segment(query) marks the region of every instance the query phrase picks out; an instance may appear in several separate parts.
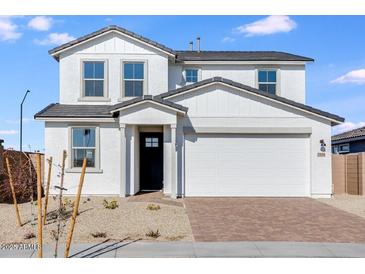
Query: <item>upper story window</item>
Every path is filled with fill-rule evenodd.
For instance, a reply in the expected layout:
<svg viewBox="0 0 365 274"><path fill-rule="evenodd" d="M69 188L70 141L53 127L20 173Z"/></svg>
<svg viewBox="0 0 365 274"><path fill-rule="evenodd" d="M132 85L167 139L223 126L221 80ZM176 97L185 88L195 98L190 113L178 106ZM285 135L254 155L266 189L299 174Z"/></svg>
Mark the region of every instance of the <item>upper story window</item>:
<svg viewBox="0 0 365 274"><path fill-rule="evenodd" d="M190 84L198 82L198 69L186 69L185 72L185 79L187 84Z"/></svg>
<svg viewBox="0 0 365 274"><path fill-rule="evenodd" d="M123 65L123 70L124 76L123 74L124 96L126 97L130 97L143 96L144 92L145 81L144 68L145 64L142 62L125 62Z"/></svg>
<svg viewBox="0 0 365 274"><path fill-rule="evenodd" d="M83 159L86 158L87 160L87 167L96 167L96 128L91 127L91 128L78 127L74 127L72 130L72 167L75 168L82 167Z"/></svg>
<svg viewBox="0 0 365 274"><path fill-rule="evenodd" d="M258 84L259 90L270 93L271 94L276 94L277 80L276 70L259 70L258 73Z"/></svg>
<svg viewBox="0 0 365 274"><path fill-rule="evenodd" d="M86 97L103 97L104 95L105 83L105 62L103 61L86 61L84 62L83 63L83 96Z"/></svg>

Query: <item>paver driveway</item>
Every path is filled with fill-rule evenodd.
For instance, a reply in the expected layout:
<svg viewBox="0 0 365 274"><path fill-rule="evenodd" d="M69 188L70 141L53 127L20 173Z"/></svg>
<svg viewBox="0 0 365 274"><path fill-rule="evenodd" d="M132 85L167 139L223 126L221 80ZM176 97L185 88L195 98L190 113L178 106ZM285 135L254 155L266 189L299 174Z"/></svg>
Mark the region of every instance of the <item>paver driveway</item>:
<svg viewBox="0 0 365 274"><path fill-rule="evenodd" d="M365 243L365 219L330 206L309 198L185 198L184 201L191 225L195 241L290 241L323 242Z"/></svg>

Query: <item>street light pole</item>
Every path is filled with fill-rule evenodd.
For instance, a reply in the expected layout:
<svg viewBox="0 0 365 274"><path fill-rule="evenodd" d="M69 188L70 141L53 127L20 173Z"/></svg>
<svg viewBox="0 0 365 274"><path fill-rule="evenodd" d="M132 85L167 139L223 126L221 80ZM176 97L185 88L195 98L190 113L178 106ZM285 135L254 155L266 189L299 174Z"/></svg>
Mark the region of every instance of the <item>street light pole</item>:
<svg viewBox="0 0 365 274"><path fill-rule="evenodd" d="M22 128L23 118L22 120L23 116L23 104L29 92L31 91L27 90L20 105L20 150L22 153Z"/></svg>

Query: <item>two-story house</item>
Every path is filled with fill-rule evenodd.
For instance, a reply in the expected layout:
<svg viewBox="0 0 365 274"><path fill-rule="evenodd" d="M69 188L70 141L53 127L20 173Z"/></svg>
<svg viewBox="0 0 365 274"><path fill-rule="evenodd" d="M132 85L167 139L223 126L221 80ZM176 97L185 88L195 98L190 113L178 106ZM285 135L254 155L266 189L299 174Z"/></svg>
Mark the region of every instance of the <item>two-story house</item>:
<svg viewBox="0 0 365 274"><path fill-rule="evenodd" d="M83 158L87 158L87 171L83 190L84 194L129 196L141 191L161 191L173 197L194 196L265 196L328 197L332 194L331 161L331 127L345 121L340 117L305 105L305 65L314 59L282 52L214 51L177 51L117 26L110 26L50 50L50 54L59 62L60 84L59 104L51 104L35 115L35 119L45 121L45 153L47 158L52 156L55 163L60 163L63 149L68 151L65 179L67 194L75 194ZM59 180L55 171L51 182L58 186Z"/></svg>

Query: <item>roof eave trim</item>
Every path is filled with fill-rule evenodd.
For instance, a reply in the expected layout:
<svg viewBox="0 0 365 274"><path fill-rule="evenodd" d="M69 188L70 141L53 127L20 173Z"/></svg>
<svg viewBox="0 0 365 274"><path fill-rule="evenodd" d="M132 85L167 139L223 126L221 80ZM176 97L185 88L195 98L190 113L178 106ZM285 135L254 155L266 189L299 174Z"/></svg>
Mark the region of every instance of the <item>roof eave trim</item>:
<svg viewBox="0 0 365 274"><path fill-rule="evenodd" d="M35 120L42 121L53 121L57 122L68 121L83 121L94 122L98 121L107 122L115 122L115 118L111 117L105 117L92 115L87 117L83 116L84 117L76 116L56 116L58 117L52 116L44 116L34 117Z"/></svg>
<svg viewBox="0 0 365 274"><path fill-rule="evenodd" d="M159 105L165 108L170 109L183 114L185 115L187 112L187 108L183 107L185 108L183 110L172 106L167 105L157 101L146 99L148 100L143 100L124 106L118 107L109 111L112 113L118 112L118 111L127 109L146 103L150 103L154 104Z"/></svg>
<svg viewBox="0 0 365 274"><path fill-rule="evenodd" d="M176 62L189 65L189 64L193 65L194 64L221 64L223 65L228 64L226 65L233 64L253 64L272 65L286 65L284 64L291 65L304 65L309 62L313 62L315 61L289 60L276 60L278 61L272 60L182 60L176 59Z"/></svg>

